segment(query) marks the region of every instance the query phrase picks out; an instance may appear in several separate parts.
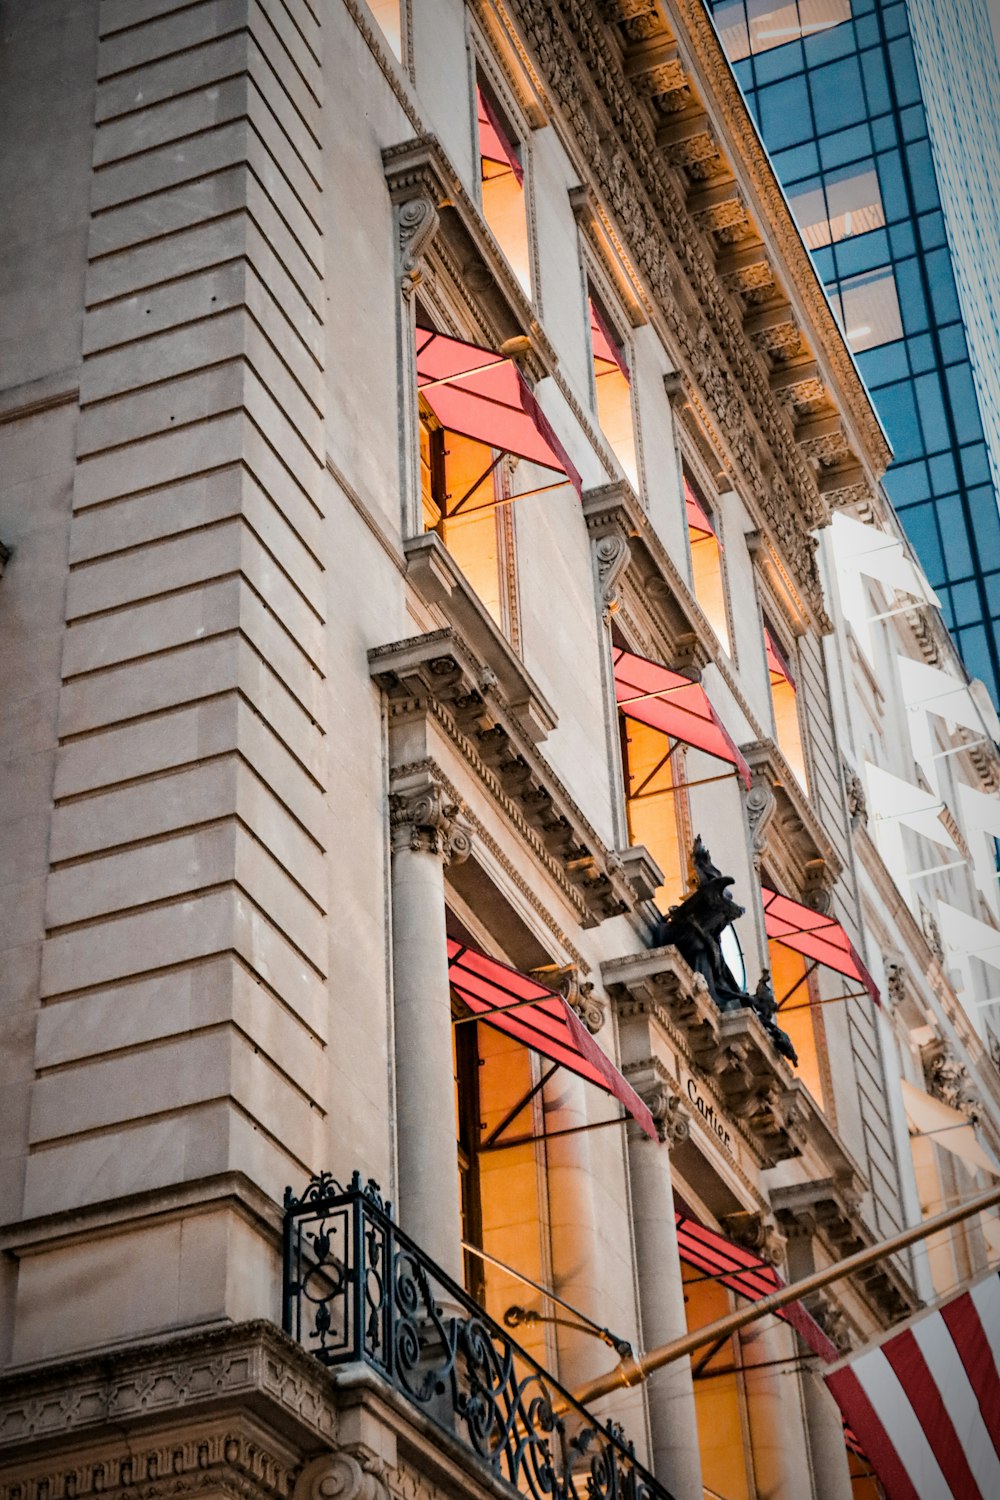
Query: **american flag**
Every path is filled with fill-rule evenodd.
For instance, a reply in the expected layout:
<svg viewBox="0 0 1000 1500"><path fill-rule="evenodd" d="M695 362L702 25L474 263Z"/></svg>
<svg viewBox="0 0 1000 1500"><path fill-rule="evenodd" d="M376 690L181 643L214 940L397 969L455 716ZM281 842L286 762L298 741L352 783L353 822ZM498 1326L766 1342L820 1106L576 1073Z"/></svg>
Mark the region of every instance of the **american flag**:
<svg viewBox="0 0 1000 1500"><path fill-rule="evenodd" d="M1000 1495L1000 1275L994 1273L950 1300L914 1317L904 1328L823 1373L845 1419L861 1443L889 1500L996 1500Z"/></svg>

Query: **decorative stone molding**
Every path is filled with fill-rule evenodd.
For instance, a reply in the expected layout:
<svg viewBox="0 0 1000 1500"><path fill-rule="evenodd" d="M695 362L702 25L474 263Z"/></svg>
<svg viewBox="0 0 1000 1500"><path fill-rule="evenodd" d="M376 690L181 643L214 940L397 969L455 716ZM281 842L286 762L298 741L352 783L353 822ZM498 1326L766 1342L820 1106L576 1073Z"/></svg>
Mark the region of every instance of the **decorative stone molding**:
<svg viewBox="0 0 1000 1500"><path fill-rule="evenodd" d="M906 999L906 971L902 964L896 961L886 960L883 965L886 978L886 991L891 1004L895 1007L902 1006Z"/></svg>
<svg viewBox="0 0 1000 1500"><path fill-rule="evenodd" d="M622 864L625 876L639 901L651 901L663 883L664 876L662 870L644 845L632 845L617 852Z"/></svg>
<svg viewBox="0 0 1000 1500"><path fill-rule="evenodd" d="M530 972L534 978L553 989L564 998L590 1033L596 1035L602 1028L606 1019L606 1010L603 1002L595 993L595 986L593 982L581 980L579 967L574 964L560 966L550 965L534 969Z"/></svg>
<svg viewBox="0 0 1000 1500"><path fill-rule="evenodd" d="M434 135L422 135L382 151L382 160L389 192L397 217L399 282L403 295L409 297L426 275L432 253L442 261L456 285L474 285L477 318L495 349L512 338L526 337L527 342L516 351L516 360L529 380L536 381L554 372L558 360L535 317L531 305L482 217Z"/></svg>
<svg viewBox="0 0 1000 1500"><path fill-rule="evenodd" d="M930 948L935 957L940 963L944 963L945 953L940 931L936 918L921 898L918 899L921 929Z"/></svg>
<svg viewBox="0 0 1000 1500"><path fill-rule="evenodd" d="M921 1062L928 1091L934 1098L965 1115L973 1125L979 1120L981 1108L976 1092L965 1066L949 1055L947 1043L939 1036L920 1049Z"/></svg>
<svg viewBox="0 0 1000 1500"><path fill-rule="evenodd" d="M866 796L863 782L860 776L845 760L842 767L846 804L852 828L867 827L868 816Z"/></svg>
<svg viewBox="0 0 1000 1500"><path fill-rule="evenodd" d="M603 605L609 612L620 608L626 593L647 609L663 645L663 654L673 665L680 658L696 669L706 666L713 656L711 630L683 578L666 551L634 493L624 480L584 491L583 502L584 515L594 548Z"/></svg>
<svg viewBox="0 0 1000 1500"><path fill-rule="evenodd" d="M842 871L841 862L790 767L773 741L766 739L740 746L753 774L754 782L747 799L756 865L766 855L768 863L780 870L790 888L803 892L833 886Z"/></svg>
<svg viewBox="0 0 1000 1500"><path fill-rule="evenodd" d="M427 779L415 786L390 793L390 834L393 853L403 849L440 855L446 864L462 862L469 857L472 845L469 832L459 819L460 809L458 804L448 801L439 783Z"/></svg>
<svg viewBox="0 0 1000 1500"><path fill-rule="evenodd" d="M432 720L546 871L574 907L583 926L591 926L630 909L636 903L617 855L606 847L519 722L491 676L484 678L485 666L459 638L453 629L447 628L369 651L370 672L387 697L391 761L396 740L412 753L411 727L421 719ZM398 784L400 776L414 774L426 761L407 763L391 767L391 790L407 790Z"/></svg>
<svg viewBox="0 0 1000 1500"><path fill-rule="evenodd" d="M770 1264L777 1266L783 1264L787 1241L771 1214L763 1211L741 1211L725 1216L721 1222L726 1234L738 1244L753 1251Z"/></svg>
<svg viewBox="0 0 1000 1500"><path fill-rule="evenodd" d="M690 1139L691 1122L689 1113L681 1097L664 1081L643 1087L636 1085L638 1093L649 1109L654 1122L658 1139L672 1150Z"/></svg>
<svg viewBox="0 0 1000 1500"><path fill-rule="evenodd" d="M827 1290L814 1293L812 1297L805 1299L805 1306L841 1355L848 1353L853 1345L853 1332L850 1320L833 1293Z"/></svg>
<svg viewBox="0 0 1000 1500"><path fill-rule="evenodd" d="M656 1023L694 1072L710 1079L735 1127L765 1167L800 1153L806 1137L802 1129L808 1117L801 1090L789 1068L775 1050L759 1019L749 1010L722 1014L711 997L705 979L691 970L674 948L665 947L603 963L602 979L623 1026L643 1016Z"/></svg>

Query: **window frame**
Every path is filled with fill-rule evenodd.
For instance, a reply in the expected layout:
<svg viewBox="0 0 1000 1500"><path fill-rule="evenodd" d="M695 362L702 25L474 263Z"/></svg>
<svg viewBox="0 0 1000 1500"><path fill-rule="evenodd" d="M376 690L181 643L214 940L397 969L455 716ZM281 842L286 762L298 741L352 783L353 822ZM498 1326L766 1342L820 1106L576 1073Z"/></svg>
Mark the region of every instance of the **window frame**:
<svg viewBox="0 0 1000 1500"><path fill-rule="evenodd" d="M634 341L632 335L632 324L619 294L602 271L580 236L584 328L586 341L589 408L601 440L641 503L646 508L639 410L635 374ZM630 473L601 422L595 366L597 355L594 348L591 318L591 304L615 340L623 363L628 373L624 376L628 386L634 476Z"/></svg>

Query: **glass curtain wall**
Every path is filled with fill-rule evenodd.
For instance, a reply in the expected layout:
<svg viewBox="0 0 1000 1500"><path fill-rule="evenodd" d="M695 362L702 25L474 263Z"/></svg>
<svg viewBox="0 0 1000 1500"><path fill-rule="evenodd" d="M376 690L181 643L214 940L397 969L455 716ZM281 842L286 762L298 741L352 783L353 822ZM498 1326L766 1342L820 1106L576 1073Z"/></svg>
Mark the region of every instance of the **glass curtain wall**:
<svg viewBox="0 0 1000 1500"><path fill-rule="evenodd" d="M969 671L985 681L995 700L1000 688L1000 519L951 259L905 0L724 0L709 5L719 33L895 450L886 486L927 572Z"/></svg>

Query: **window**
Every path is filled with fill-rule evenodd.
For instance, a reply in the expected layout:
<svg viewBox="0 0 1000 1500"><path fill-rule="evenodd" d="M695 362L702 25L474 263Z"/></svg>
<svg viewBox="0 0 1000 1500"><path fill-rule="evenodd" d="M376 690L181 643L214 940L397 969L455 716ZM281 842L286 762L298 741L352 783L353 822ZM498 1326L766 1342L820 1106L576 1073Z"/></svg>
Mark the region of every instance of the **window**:
<svg viewBox="0 0 1000 1500"><path fill-rule="evenodd" d="M824 1047L821 1007L811 1003L817 997L810 971L813 967L803 955L775 940L768 942L772 989L780 1008L775 1017L776 1022L788 1035L798 1056L796 1072L821 1108L826 1107L821 1061Z"/></svg>
<svg viewBox="0 0 1000 1500"><path fill-rule="evenodd" d="M512 518L501 514L510 508L497 506L503 495L492 448L442 428L425 402L421 402L420 422L421 491L424 529L436 531L496 623L509 634L510 608L501 583L506 570L501 567L513 545Z"/></svg>
<svg viewBox="0 0 1000 1500"><path fill-rule="evenodd" d="M735 61L829 29L851 18L851 0L744 0L743 0L716 7L714 14L721 41L730 61Z"/></svg>
<svg viewBox="0 0 1000 1500"><path fill-rule="evenodd" d="M396 58L402 60L403 54L401 5L400 0L369 0L369 6L378 25Z"/></svg>
<svg viewBox="0 0 1000 1500"><path fill-rule="evenodd" d="M620 714L620 726L629 839L630 845L645 845L663 872L664 882L655 894L656 905L664 913L683 896L687 884L686 831L683 826L686 806L680 784L683 779L683 746L655 728Z"/></svg>
<svg viewBox="0 0 1000 1500"><path fill-rule="evenodd" d="M531 296L531 272L522 147L509 118L481 73L476 70L477 122L483 215L525 292Z"/></svg>
<svg viewBox="0 0 1000 1500"><path fill-rule="evenodd" d="M495 620L513 639L516 592L512 581L514 533L510 502L571 484L580 492L580 478L511 356L455 339L427 327L428 315L420 310L416 335L416 363L420 426L420 488L423 528L438 534ZM511 492L514 461L518 461L516 495Z"/></svg>
<svg viewBox="0 0 1000 1500"><path fill-rule="evenodd" d="M807 245L813 250L884 226L885 220L877 174L874 168L855 168L829 176L826 182L791 196L791 205Z"/></svg>
<svg viewBox="0 0 1000 1500"><path fill-rule="evenodd" d="M722 1343L721 1347L703 1354L694 1384L694 1392L702 1477L707 1492L737 1500L750 1500L754 1492L747 1471L747 1456L750 1451L747 1429L746 1396L741 1368L743 1361L739 1335L734 1335ZM708 1277L693 1266L682 1263L685 1311L688 1329L694 1330L725 1316L733 1309L733 1296L718 1280Z"/></svg>
<svg viewBox="0 0 1000 1500"><path fill-rule="evenodd" d="M635 440L631 396L631 380L623 341L618 335L593 287L588 286L588 299L593 369L597 414L601 429L633 487L638 488Z"/></svg>
<svg viewBox="0 0 1000 1500"><path fill-rule="evenodd" d="M899 304L892 271L887 267L842 281L838 288L832 288L830 295L851 348L856 352L889 343L902 337L903 330Z"/></svg>
<svg viewBox="0 0 1000 1500"><path fill-rule="evenodd" d="M807 785L795 682L787 657L769 624L765 624L764 635L776 741L784 757L788 762L804 790Z"/></svg>
<svg viewBox="0 0 1000 1500"><path fill-rule="evenodd" d="M697 600L725 651L729 654L731 649L727 615L723 552L710 511L689 475L685 472L683 478L689 538L691 550L693 587Z"/></svg>

